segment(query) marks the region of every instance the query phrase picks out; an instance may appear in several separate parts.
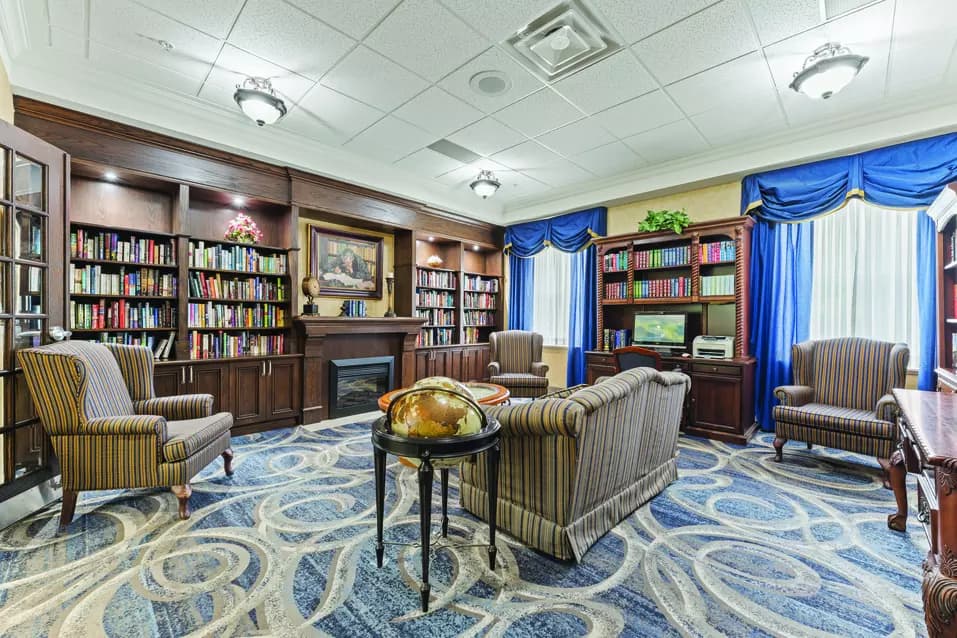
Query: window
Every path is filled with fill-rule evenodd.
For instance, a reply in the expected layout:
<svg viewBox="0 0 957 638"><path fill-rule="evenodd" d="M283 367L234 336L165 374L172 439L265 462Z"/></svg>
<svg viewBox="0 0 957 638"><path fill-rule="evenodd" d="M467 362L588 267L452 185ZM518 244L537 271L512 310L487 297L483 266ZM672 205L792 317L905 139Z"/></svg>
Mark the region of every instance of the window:
<svg viewBox="0 0 957 638"><path fill-rule="evenodd" d="M567 346L568 342L570 309L571 263L572 255L547 246L545 250L534 256L533 331L543 335L545 345Z"/></svg>
<svg viewBox="0 0 957 638"><path fill-rule="evenodd" d="M853 198L844 210L814 221L814 252L810 332L811 339L852 336L907 343L910 349L909 368L916 369L919 364L919 323L916 274L916 214L912 211L887 210Z"/></svg>

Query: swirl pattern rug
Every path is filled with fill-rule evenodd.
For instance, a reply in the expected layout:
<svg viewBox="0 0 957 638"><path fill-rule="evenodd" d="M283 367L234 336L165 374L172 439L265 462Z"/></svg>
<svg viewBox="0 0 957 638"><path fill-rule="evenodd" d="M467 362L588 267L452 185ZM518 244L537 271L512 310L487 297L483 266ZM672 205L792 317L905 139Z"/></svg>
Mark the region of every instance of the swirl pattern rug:
<svg viewBox="0 0 957 638"><path fill-rule="evenodd" d="M178 521L175 498L168 492L141 490L81 495L76 519L66 534L56 535L57 506L0 532L0 635L7 636L519 636L925 636L920 595L920 564L928 546L918 523L912 517L906 535L887 530L884 517L895 508L873 461L829 450L787 446L784 464L773 463L769 435L759 435L747 448L681 437L679 480L603 537L578 564L559 561L527 549L500 533L498 568L490 572L483 547L444 548L434 553L431 613L419 612L419 551L411 546L389 545L384 568L376 570L374 552L375 517L372 460L368 423L311 430L281 430L234 439L236 476L225 478L221 464L210 465L194 482L192 519ZM389 459L386 540L405 544L419 539L416 472ZM487 542L487 527L460 509L453 477L450 540L463 544ZM435 489L433 530L438 531L440 501Z"/></svg>

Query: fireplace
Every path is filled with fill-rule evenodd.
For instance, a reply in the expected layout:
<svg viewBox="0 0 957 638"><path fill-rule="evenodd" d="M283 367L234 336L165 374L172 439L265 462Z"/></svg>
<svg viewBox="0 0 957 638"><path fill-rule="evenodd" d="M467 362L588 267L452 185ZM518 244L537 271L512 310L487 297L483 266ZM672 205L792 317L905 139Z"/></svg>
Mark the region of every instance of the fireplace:
<svg viewBox="0 0 957 638"><path fill-rule="evenodd" d="M394 357L390 356L360 358L329 360L329 418L336 418L378 410L377 399L383 394L394 389Z"/></svg>

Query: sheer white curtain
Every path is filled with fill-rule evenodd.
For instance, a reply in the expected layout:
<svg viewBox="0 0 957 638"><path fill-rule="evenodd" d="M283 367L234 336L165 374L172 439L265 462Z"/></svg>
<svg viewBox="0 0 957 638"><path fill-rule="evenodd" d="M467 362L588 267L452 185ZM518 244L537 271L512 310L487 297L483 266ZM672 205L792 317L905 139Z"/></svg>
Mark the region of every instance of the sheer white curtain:
<svg viewBox="0 0 957 638"><path fill-rule="evenodd" d="M569 329L571 277L570 279L571 253L566 253L551 247L548 247L534 257L533 330L543 336L545 345L567 345Z"/></svg>
<svg viewBox="0 0 957 638"><path fill-rule="evenodd" d="M845 209L814 221L814 249L810 336L814 339L850 336L864 337L895 342L906 342L910 347L909 367L913 369L919 365L919 325L916 282L916 212L884 209L853 198Z"/></svg>

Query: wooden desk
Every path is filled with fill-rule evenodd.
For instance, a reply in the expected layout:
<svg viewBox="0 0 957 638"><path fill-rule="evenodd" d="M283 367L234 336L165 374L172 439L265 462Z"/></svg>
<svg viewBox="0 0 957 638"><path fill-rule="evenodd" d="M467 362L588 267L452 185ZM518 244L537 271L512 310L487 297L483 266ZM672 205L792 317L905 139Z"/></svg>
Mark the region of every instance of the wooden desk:
<svg viewBox="0 0 957 638"><path fill-rule="evenodd" d="M899 421L901 440L899 448L891 458L890 479L897 503L897 512L888 517L888 526L897 532L906 530L907 508L906 473L917 475L917 498L918 518L922 523L930 545L930 550L923 564L924 573L922 591L928 635L934 637L957 637L957 394L895 389L894 395L901 410Z"/></svg>

